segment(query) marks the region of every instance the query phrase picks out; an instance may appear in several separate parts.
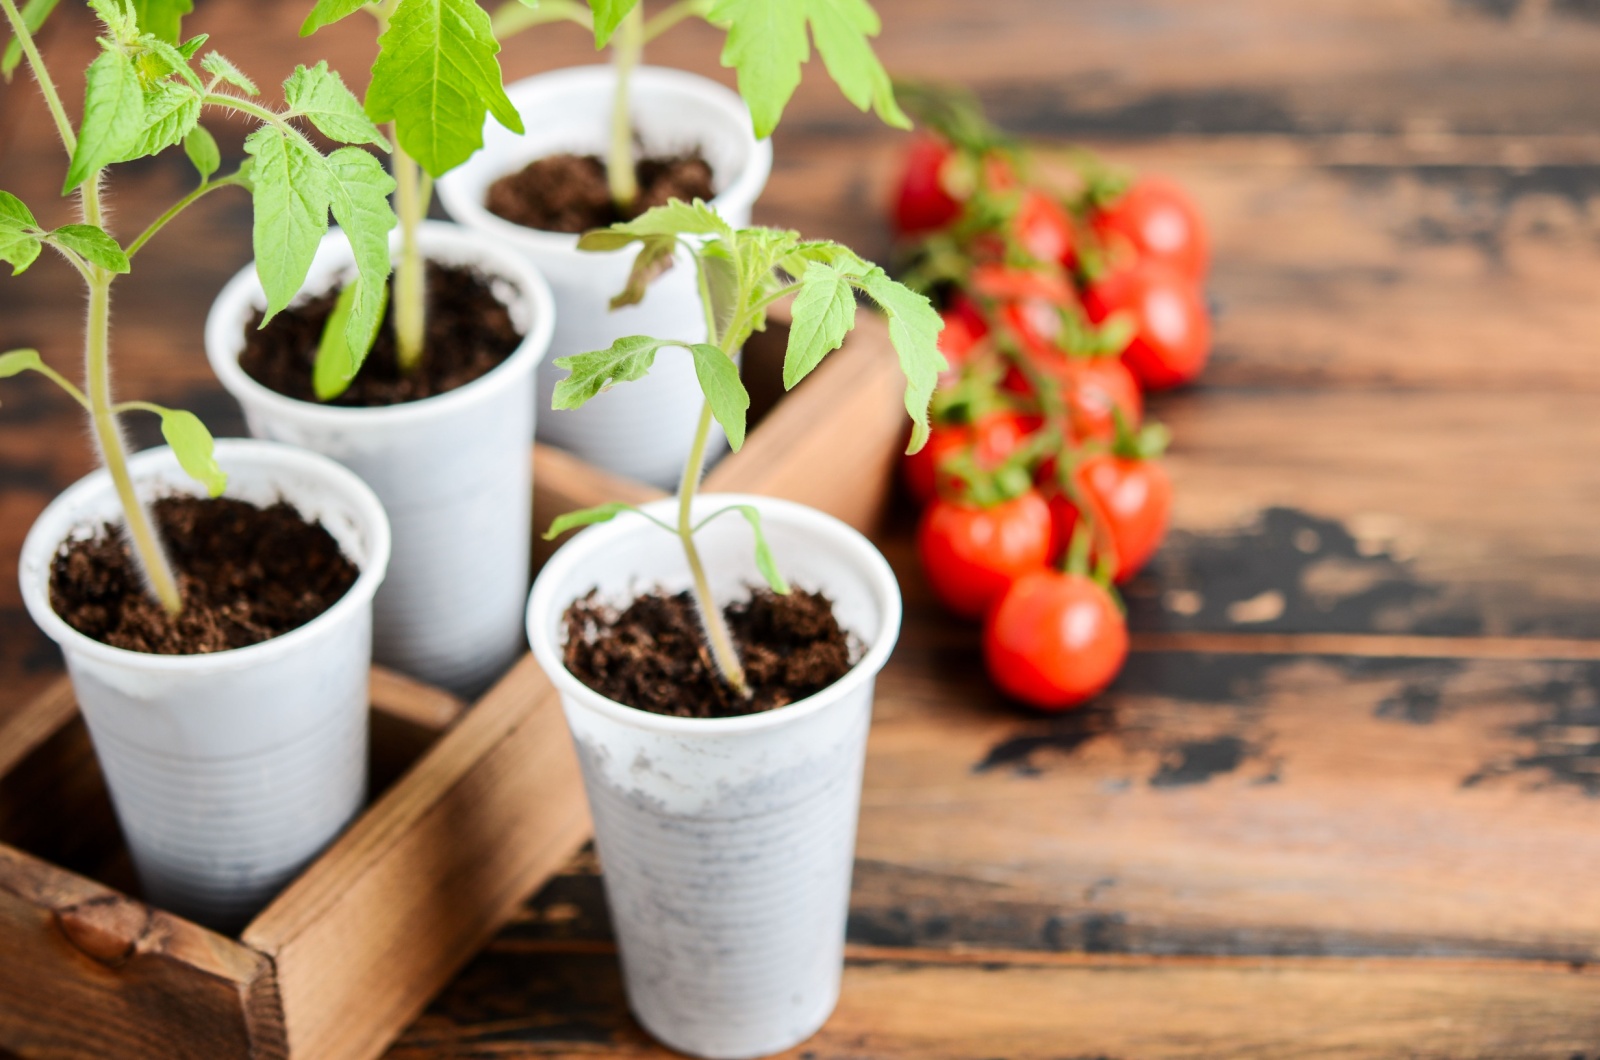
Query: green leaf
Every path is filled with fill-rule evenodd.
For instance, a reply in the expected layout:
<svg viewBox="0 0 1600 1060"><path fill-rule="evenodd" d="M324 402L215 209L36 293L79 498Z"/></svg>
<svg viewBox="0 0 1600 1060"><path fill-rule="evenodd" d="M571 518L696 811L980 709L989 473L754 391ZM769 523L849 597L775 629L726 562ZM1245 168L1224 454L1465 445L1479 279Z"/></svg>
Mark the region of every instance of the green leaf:
<svg viewBox="0 0 1600 1060"><path fill-rule="evenodd" d="M22 201L10 193L0 191L0 261L12 265L14 275L24 272L37 258L41 251L40 233L34 216Z"/></svg>
<svg viewBox="0 0 1600 1060"><path fill-rule="evenodd" d="M37 34L49 16L59 4L60 0L27 0L19 12L30 35ZM0 59L0 76L9 81L21 61L23 54L21 39L13 35L8 42Z"/></svg>
<svg viewBox="0 0 1600 1060"><path fill-rule="evenodd" d="M873 51L868 39L881 31L880 20L866 0L806 0L815 44L829 74L849 101L862 111L873 109L882 121L895 128L910 129L913 124L896 102L891 79Z"/></svg>
<svg viewBox="0 0 1600 1060"><path fill-rule="evenodd" d="M298 135L291 135L278 126L262 126L245 139L245 151L251 156L254 212L253 242L257 271L269 303L263 325L295 298L308 272L320 239L326 233L328 212L334 195L333 179L326 161Z"/></svg>
<svg viewBox="0 0 1600 1060"><path fill-rule="evenodd" d="M557 517L542 536L547 542L568 531L576 528L610 521L623 512L628 511L639 511L634 505L618 502L612 502L590 508L563 514Z"/></svg>
<svg viewBox="0 0 1600 1060"><path fill-rule="evenodd" d="M362 294L362 281L358 279L344 286L324 327L313 369L313 390L320 401L330 401L344 392L356 376L376 337L388 295L387 284L378 286L378 308L369 330L351 342L352 312Z"/></svg>
<svg viewBox="0 0 1600 1060"><path fill-rule="evenodd" d="M144 32L149 33L166 42L177 44L181 36L181 19L193 11L193 0L131 0L139 28Z"/></svg>
<svg viewBox="0 0 1600 1060"><path fill-rule="evenodd" d="M42 358L36 349L15 349L0 355L0 379L9 378L28 370L40 370L43 365Z"/></svg>
<svg viewBox="0 0 1600 1060"><path fill-rule="evenodd" d="M125 155L112 161L128 161L156 154L168 147L183 141L190 131L197 127L201 106L199 93L186 85L167 80L157 82L145 92L143 117L144 127L138 139Z"/></svg>
<svg viewBox="0 0 1600 1060"><path fill-rule="evenodd" d="M556 409L579 409L610 385L642 378L652 367L656 353L662 348L683 345L676 342L643 336L629 336L617 339L608 349L582 353L557 359L553 364L569 372L569 376L558 383L554 390L552 407Z"/></svg>
<svg viewBox="0 0 1600 1060"><path fill-rule="evenodd" d="M308 36L324 26L338 22L366 5L367 0L319 0L303 23L299 31L301 36Z"/></svg>
<svg viewBox="0 0 1600 1060"><path fill-rule="evenodd" d="M88 0L88 5L103 22L116 41L124 43L132 43L139 35L137 17L131 0Z"/></svg>
<svg viewBox="0 0 1600 1060"><path fill-rule="evenodd" d="M209 34L200 34L179 45L178 50L186 61L192 61L194 57L209 39Z"/></svg>
<svg viewBox="0 0 1600 1060"><path fill-rule="evenodd" d="M882 309L888 318L891 341L896 350L902 371L906 379L905 406L914 423L908 453L917 451L926 443L929 432L928 409L939 376L948 366L937 345L943 321L928 299L893 280L880 268L873 268L857 285Z"/></svg>
<svg viewBox="0 0 1600 1060"><path fill-rule="evenodd" d="M396 183L374 156L357 147L345 147L334 152L326 159L333 186L331 208L334 216L350 241L359 276L350 285L354 300L345 324L344 348L353 361L346 381L354 375L364 361L378 332L387 299L387 282L392 268L388 235L398 222L388 200Z"/></svg>
<svg viewBox="0 0 1600 1060"><path fill-rule="evenodd" d="M781 595L788 595L791 590L789 585L779 570L764 534L760 513L754 505L739 505L715 514L706 520L701 525L729 511L736 510L744 517L751 527L755 538L755 557L758 570L771 589Z"/></svg>
<svg viewBox="0 0 1600 1060"><path fill-rule="evenodd" d="M251 96L259 95L259 91L255 83L234 64L220 53L213 51L206 54L201 61L201 67L223 82L231 85Z"/></svg>
<svg viewBox="0 0 1600 1060"><path fill-rule="evenodd" d="M379 42L379 54L373 68L366 108L374 122L394 121L399 145L436 179L464 161L482 146L482 130L486 113L492 113L504 127L521 134L523 122L505 93L496 56L500 49L492 33L489 16L475 0L401 0Z"/></svg>
<svg viewBox="0 0 1600 1060"><path fill-rule="evenodd" d="M750 403L750 397L742 381L738 367L733 360L718 346L702 343L688 347L693 357L697 379L715 418L727 434L731 449L736 452L742 447L746 431L746 416Z"/></svg>
<svg viewBox="0 0 1600 1060"><path fill-rule="evenodd" d="M712 208L698 198L691 204L675 199L664 205L652 208L633 220L586 232L579 238L579 248L588 251L606 251L620 249L633 243L655 238L675 238L679 236L716 236L732 239L735 234L731 226Z"/></svg>
<svg viewBox="0 0 1600 1060"><path fill-rule="evenodd" d="M19 198L5 191L0 191L0 231L6 228L21 229L38 229L38 223L29 209Z"/></svg>
<svg viewBox="0 0 1600 1060"><path fill-rule="evenodd" d="M114 49L104 51L90 65L86 74L86 96L82 126L62 194L73 192L88 177L108 164L127 158L137 145L145 130L143 89L134 60L122 52Z"/></svg>
<svg viewBox="0 0 1600 1060"><path fill-rule="evenodd" d="M719 334L731 325L739 307L740 289L739 275L735 263L720 244L713 244L706 247L697 255L697 265L704 277L706 291L710 298L712 314Z"/></svg>
<svg viewBox="0 0 1600 1060"><path fill-rule="evenodd" d="M673 267L676 243L671 239L652 238L647 240L634 259L627 282L622 292L610 299L609 308L614 310L641 302L647 293L649 286Z"/></svg>
<svg viewBox="0 0 1600 1060"><path fill-rule="evenodd" d="M597 50L604 48L617 28L628 14L639 4L640 0L587 0L593 16L595 40Z"/></svg>
<svg viewBox="0 0 1600 1060"><path fill-rule="evenodd" d="M783 379L785 389L791 389L814 369L827 354L840 347L855 323L857 307L854 290L845 275L829 264L812 261L802 277L800 289L792 308L792 323L785 357Z"/></svg>
<svg viewBox="0 0 1600 1060"><path fill-rule="evenodd" d="M373 144L386 151L392 148L366 114L361 104L345 85L337 72L330 71L326 60L313 67L298 66L284 84L284 98L289 110L285 117L303 116L323 134L336 141L349 144Z"/></svg>
<svg viewBox="0 0 1600 1060"><path fill-rule="evenodd" d="M188 411L162 409L160 413L162 433L186 473L204 486L212 497L218 497L225 491L228 478L215 461L213 437L198 417Z"/></svg>
<svg viewBox="0 0 1600 1060"><path fill-rule="evenodd" d="M221 161L219 149L214 138L207 129L197 124L189 131L184 140L185 152L204 182L208 180L220 167Z"/></svg>
<svg viewBox="0 0 1600 1060"><path fill-rule="evenodd" d="M786 104L801 81L801 65L809 59L809 45L806 33L806 0L715 0L708 14L708 20L727 29L727 38L721 58L722 65L737 69L739 91L751 110L756 138L767 138L779 123Z"/></svg>
<svg viewBox="0 0 1600 1060"><path fill-rule="evenodd" d="M117 274L127 274L130 270L130 263L122 248L112 237L99 227L85 224L74 224L57 228L47 236L48 241L77 253L92 264Z"/></svg>

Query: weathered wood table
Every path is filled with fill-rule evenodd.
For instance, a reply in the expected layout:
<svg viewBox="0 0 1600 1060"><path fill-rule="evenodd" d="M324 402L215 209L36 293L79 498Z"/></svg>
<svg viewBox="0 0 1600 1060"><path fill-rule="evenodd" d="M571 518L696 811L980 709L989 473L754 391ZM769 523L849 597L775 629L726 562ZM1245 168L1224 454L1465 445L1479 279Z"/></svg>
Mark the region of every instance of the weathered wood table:
<svg viewBox="0 0 1600 1060"><path fill-rule="evenodd" d="M1091 710L1044 720L1008 708L983 682L973 630L936 612L912 562L904 516L882 536L907 592L908 625L881 688L868 765L844 997L831 1024L793 1055L820 1058L1600 1057L1600 307L1600 9L1585 0L1348 0L1344 3L882 0L885 57L897 72L974 83L1006 126L1046 138L1075 137L1189 184L1213 222L1219 348L1202 387L1155 403L1175 434L1176 529L1154 567L1130 589L1136 651L1115 689ZM627 1017L595 865L581 859L538 896L396 1044L394 1057L661 1056ZM151 248L118 304L120 377L129 393L195 409L226 434L241 426L200 353L200 325L211 295L249 257L245 205L224 194L212 197ZM757 216L885 254L882 203L900 142L811 79L777 137L777 167ZM12 569L25 530L48 498L88 468L83 432L68 402L31 379L0 383L0 571ZM293 35L303 4L205 0L191 23L267 79L321 54L350 69L367 59L363 33L338 27L307 43ZM64 271L49 265L0 284L0 343L33 344L68 365L80 296ZM0 186L43 203L58 180L47 123L25 78L0 94ZM18 704L57 673L57 654L23 615L13 579L0 576L0 681ZM178 156L126 172L118 211L131 224L190 179ZM577 34L556 29L510 48L511 77L589 58ZM714 70L715 36L687 28L657 49L659 62ZM63 62L85 54L82 19L63 19L48 46Z"/></svg>

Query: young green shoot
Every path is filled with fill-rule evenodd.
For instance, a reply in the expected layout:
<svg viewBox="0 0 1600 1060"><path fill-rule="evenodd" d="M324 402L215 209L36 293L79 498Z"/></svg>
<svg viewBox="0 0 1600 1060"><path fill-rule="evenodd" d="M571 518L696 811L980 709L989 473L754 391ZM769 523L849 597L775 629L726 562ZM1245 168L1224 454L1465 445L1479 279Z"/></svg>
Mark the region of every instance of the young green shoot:
<svg viewBox="0 0 1600 1060"><path fill-rule="evenodd" d="M928 300L891 279L882 269L835 242L803 240L797 232L767 228L733 229L709 205L674 201L628 222L584 234L578 246L586 250L608 252L639 244L628 285L612 302L613 308L640 302L649 283L670 266L679 247L693 256L710 342L641 336L622 337L609 348L562 358L554 362L570 374L556 386L553 403L556 409L578 409L610 386L645 377L661 350L681 349L691 356L704 401L678 493L678 514L674 525L659 524L679 537L691 576L693 593L716 667L728 685L747 698L751 691L722 615L715 604L694 535L706 523L732 510L741 513L755 532L757 568L775 593L789 592L762 533L759 511L751 506L734 506L693 524L691 508L702 475L713 419L723 427L733 451L743 446L750 400L734 358L753 332L764 329L768 307L782 298L795 297L782 381L792 389L842 343L855 324L859 297L863 295L883 311L905 380L904 405L913 423L909 451L921 449L929 433L928 408L939 375L947 366L936 345L943 322ZM615 503L564 515L551 524L547 539L574 527L607 521L634 507Z"/></svg>
<svg viewBox="0 0 1600 1060"><path fill-rule="evenodd" d="M433 182L466 160L482 146L482 129L488 113L512 132L523 133L522 121L506 96L497 57L499 48L487 13L473 0L319 0L299 30L304 37L361 9L375 20L378 50L365 103L365 117L390 126L395 143L391 155L396 186L395 205L401 228L400 253L394 276L393 324L398 364L403 373L416 372L424 358L426 329L425 269L418 233L432 198ZM346 287L325 330L315 363L313 385L318 398L329 401L346 390L371 349L384 309L383 294L355 295ZM358 268L364 248L357 247ZM381 252L388 259L386 238Z"/></svg>
<svg viewBox="0 0 1600 1060"><path fill-rule="evenodd" d="M610 47L617 80L607 150L607 179L613 202L624 215L632 212L638 193L633 154L633 128L629 106L631 74L642 63L645 47L683 21L697 17L727 33L721 63L737 71L739 91L749 106L757 139L771 136L801 79L801 67L809 61L813 41L828 72L849 101L862 111L874 110L883 121L896 128L909 129L912 123L898 106L890 78L871 47L870 39L881 31L881 21L867 0L675 0L647 20L642 0L506 0L493 15L494 32L503 40L534 26L565 20L593 32L597 51Z"/></svg>
<svg viewBox="0 0 1600 1060"><path fill-rule="evenodd" d="M56 4L47 0L31 0L20 10L16 0L0 0L11 38L0 67L8 76L24 58L34 74L68 158L63 195L76 197L82 221L49 228L17 197L0 190L0 260L22 273L50 246L80 274L88 293L84 335L84 386L80 390L29 348L0 355L0 378L32 370L57 384L88 413L93 437L119 498L133 554L151 592L171 615L182 611L181 591L151 520L134 489L118 418L129 411L154 413L182 468L218 497L227 483L213 456L213 437L195 415L142 401L112 400L110 308L113 282L130 271L139 251L188 207L217 188L250 188L255 208L254 248L270 316L283 308L303 284L316 243L327 227L329 211L362 242L383 244L394 221L386 200L393 185L374 156L353 145L322 155L295 122L303 121L338 143L386 145L384 139L327 64L298 68L284 84L285 108L275 110L256 101L257 89L233 64L214 50L195 61L207 38L179 39L180 18L190 10L190 0L89 0L105 29L98 55L87 68L83 119L75 128L32 36ZM181 143L199 176L199 184L124 245L105 224L106 167L160 153ZM208 108L245 115L260 123L244 142L249 159L236 171L220 177L221 153L199 119ZM358 257L360 289L382 291L389 269L387 252L380 262L370 254ZM369 326L364 315L351 318L352 330Z"/></svg>

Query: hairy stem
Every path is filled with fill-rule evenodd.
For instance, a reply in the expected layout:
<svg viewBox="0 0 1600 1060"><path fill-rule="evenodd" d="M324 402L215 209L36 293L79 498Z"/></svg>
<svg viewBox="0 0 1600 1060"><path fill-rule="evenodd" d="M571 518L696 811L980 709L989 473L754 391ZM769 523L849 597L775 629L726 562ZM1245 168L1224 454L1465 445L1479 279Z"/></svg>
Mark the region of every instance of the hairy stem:
<svg viewBox="0 0 1600 1060"><path fill-rule="evenodd" d="M111 400L109 369L109 316L111 277L99 269L89 285L89 304L86 338L86 371L87 393L93 433L104 463L110 474L125 516L134 555L145 576L149 588L170 615L178 615L183 607L176 579L147 512L134 489L128 466L128 457Z"/></svg>
<svg viewBox="0 0 1600 1060"><path fill-rule="evenodd" d="M43 94L63 144L69 156L76 151L77 138L57 91L28 28L13 0L0 0L0 5L25 55Z"/></svg>
<svg viewBox="0 0 1600 1060"><path fill-rule="evenodd" d="M236 173L220 180L203 183L183 198L174 204L147 227L128 247L126 251L127 256L132 259L136 253L168 224L191 205L210 192L222 187L240 185L239 175Z"/></svg>
<svg viewBox="0 0 1600 1060"><path fill-rule="evenodd" d="M630 101L630 85L632 72L642 59L644 46L643 5L641 1L624 19L613 38L612 47L616 82L612 113L610 145L607 163L608 185L613 202L624 213L632 207L638 196L638 188L632 149L632 127Z"/></svg>
<svg viewBox="0 0 1600 1060"><path fill-rule="evenodd" d="M408 374L416 370L422 361L426 324L424 264L418 241L418 231L431 191L431 183L422 172L418 163L399 147L396 139L397 145L392 157L397 186L396 203L402 231L400 259L395 273L393 289L393 317L398 363L402 372Z"/></svg>
<svg viewBox="0 0 1600 1060"><path fill-rule="evenodd" d="M724 680L743 698L749 699L752 695L726 623L714 600L704 566L694 540L694 529L691 519L691 505L702 473L713 417L710 404L703 405L694 440L679 488L679 513L677 529L693 579L694 595L706 632L713 659Z"/></svg>

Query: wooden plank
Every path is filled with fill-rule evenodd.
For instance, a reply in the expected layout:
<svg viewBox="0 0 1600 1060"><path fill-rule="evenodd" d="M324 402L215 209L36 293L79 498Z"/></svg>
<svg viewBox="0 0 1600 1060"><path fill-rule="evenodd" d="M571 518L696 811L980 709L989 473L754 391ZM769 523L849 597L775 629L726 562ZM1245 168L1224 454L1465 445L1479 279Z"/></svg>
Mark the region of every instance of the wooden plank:
<svg viewBox="0 0 1600 1060"><path fill-rule="evenodd" d="M590 828L576 761L556 696L530 657L526 657L411 770L405 782L391 789L245 931L243 941L270 957L277 968L289 1042L296 1055L355 1058L375 1055L515 909L519 902L570 857L587 837Z"/></svg>
<svg viewBox="0 0 1600 1060"><path fill-rule="evenodd" d="M5 959L0 961L0 1046L30 1057L144 1056L214 1060L218 1057L284 1058L288 1056L271 963L251 949L0 844L0 937L5 938Z"/></svg>
<svg viewBox="0 0 1600 1060"><path fill-rule="evenodd" d="M1591 1056L1600 1034L1600 974L1591 968L1516 962L1157 959L1018 954L1004 951L934 954L851 946L838 1010L819 1035L781 1056L795 1060L958 1060L1002 1056L1012 1060L1060 1060L1064 1057L1138 1057L1142 1060L1233 1060L1240 1057L1336 1056L1365 1060L1450 1057L1454 1060L1568 1060ZM496 944L474 963L472 975L449 992L388 1054L394 1060L449 1056L668 1058L675 1055L652 1043L627 1015L613 954L571 944L526 948Z"/></svg>

